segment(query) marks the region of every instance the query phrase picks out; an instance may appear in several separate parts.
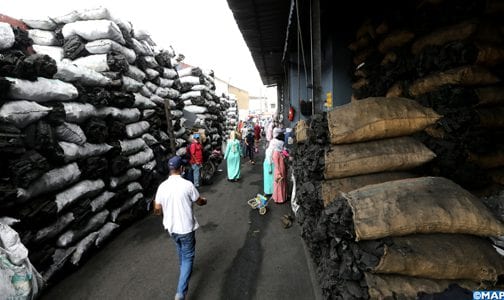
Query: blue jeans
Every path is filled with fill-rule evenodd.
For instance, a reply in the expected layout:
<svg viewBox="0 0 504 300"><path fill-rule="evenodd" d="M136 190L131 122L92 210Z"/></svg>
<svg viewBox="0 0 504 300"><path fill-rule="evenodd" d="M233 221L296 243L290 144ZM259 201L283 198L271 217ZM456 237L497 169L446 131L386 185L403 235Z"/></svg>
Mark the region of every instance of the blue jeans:
<svg viewBox="0 0 504 300"><path fill-rule="evenodd" d="M172 237L175 242L179 258L180 272L179 280L177 288L177 292L178 299L184 299L187 293L189 281L191 276L193 263L195 255L195 231L187 234L180 234L172 233Z"/></svg>
<svg viewBox="0 0 504 300"><path fill-rule="evenodd" d="M196 164L192 164L193 174L193 178L195 187L199 187L200 185L200 170L201 166Z"/></svg>

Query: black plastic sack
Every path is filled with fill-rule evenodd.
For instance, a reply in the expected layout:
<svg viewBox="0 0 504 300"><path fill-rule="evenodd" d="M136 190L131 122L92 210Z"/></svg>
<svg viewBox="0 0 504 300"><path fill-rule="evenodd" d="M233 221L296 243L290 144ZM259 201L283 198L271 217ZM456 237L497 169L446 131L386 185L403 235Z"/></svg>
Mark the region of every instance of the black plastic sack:
<svg viewBox="0 0 504 300"><path fill-rule="evenodd" d="M112 175L115 176L121 175L126 172L129 168L129 161L127 157L119 155L109 159L109 168Z"/></svg>
<svg viewBox="0 0 504 300"><path fill-rule="evenodd" d="M111 96L108 90L102 87L84 87L74 83L77 88L79 93L79 98L77 99L81 102L91 104L96 107L101 107L109 105L109 101Z"/></svg>
<svg viewBox="0 0 504 300"><path fill-rule="evenodd" d="M114 91L110 93L109 105L120 108L129 108L133 107L135 102L135 98L133 94L131 93L116 91Z"/></svg>
<svg viewBox="0 0 504 300"><path fill-rule="evenodd" d="M85 49L85 45L86 41L80 37L76 35L69 37L65 42L63 46L64 52L64 57L73 60L80 57L89 55L90 53Z"/></svg>
<svg viewBox="0 0 504 300"><path fill-rule="evenodd" d="M25 143L30 147L38 151L52 162L56 164L61 164L64 160L64 155L63 151L59 146L57 142L56 136L52 128L49 123L42 121L29 125L25 130Z"/></svg>
<svg viewBox="0 0 504 300"><path fill-rule="evenodd" d="M107 55L107 63L111 71L116 72L118 72L124 74L128 71L129 67L128 61L127 60L125 56L121 54L111 54L111 53Z"/></svg>
<svg viewBox="0 0 504 300"><path fill-rule="evenodd" d="M102 178L107 177L108 171L108 162L106 158L102 157L94 157L90 157L85 159L77 162L82 173L82 179L90 178L88 179L98 178Z"/></svg>
<svg viewBox="0 0 504 300"><path fill-rule="evenodd" d="M83 127L83 129L89 143L99 144L104 143L108 140L109 134L107 124L104 120L96 118L90 118Z"/></svg>
<svg viewBox="0 0 504 300"><path fill-rule="evenodd" d="M29 39L28 32L17 27L12 27L15 37L15 42L12 48L10 49L15 49L19 50L26 51L28 47L32 46L33 42L31 38L30 37Z"/></svg>
<svg viewBox="0 0 504 300"><path fill-rule="evenodd" d="M108 129L109 135L110 140L120 140L126 138L126 124L111 117L107 117L106 121Z"/></svg>
<svg viewBox="0 0 504 300"><path fill-rule="evenodd" d="M25 188L33 181L40 176L51 169L51 167L48 162L46 158L36 151L31 150L20 157L9 161L9 170L13 181L17 186Z"/></svg>

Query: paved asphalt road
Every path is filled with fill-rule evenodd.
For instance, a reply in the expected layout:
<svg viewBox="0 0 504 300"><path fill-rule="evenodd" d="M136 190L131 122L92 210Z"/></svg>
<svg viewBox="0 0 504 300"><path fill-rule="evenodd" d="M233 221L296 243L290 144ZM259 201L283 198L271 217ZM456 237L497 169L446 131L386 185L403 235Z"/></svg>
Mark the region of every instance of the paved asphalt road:
<svg viewBox="0 0 504 300"><path fill-rule="evenodd" d="M190 300L203 299L269 299L310 300L316 298L305 250L296 224L285 230L281 223L281 216L291 212L289 203L281 205L269 202L267 215L261 216L247 205L247 200L262 191L262 164L263 158L262 153L257 158L257 165L252 165L247 162L242 162L242 180L236 184L226 181L225 161L220 167L224 170L217 176L213 185L201 187L201 194L209 200L207 206L195 208L197 218L201 226L196 235L196 257L188 295ZM44 293L42 299L173 299L178 278L178 262L174 244L162 227L161 217L148 216L122 232L99 252L90 259L78 270Z"/></svg>

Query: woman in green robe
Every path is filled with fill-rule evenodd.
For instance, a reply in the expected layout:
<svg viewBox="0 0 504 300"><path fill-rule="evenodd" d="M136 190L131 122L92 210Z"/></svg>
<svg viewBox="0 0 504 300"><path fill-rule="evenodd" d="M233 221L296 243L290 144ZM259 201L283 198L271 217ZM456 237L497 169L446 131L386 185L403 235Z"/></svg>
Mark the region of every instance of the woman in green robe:
<svg viewBox="0 0 504 300"><path fill-rule="evenodd" d="M229 181L238 181L240 178L240 158L241 150L240 143L235 137L235 132L231 132L229 140L228 139L225 153L224 158L227 162L227 175Z"/></svg>
<svg viewBox="0 0 504 300"><path fill-rule="evenodd" d="M263 164L263 176L264 180L263 185L264 194L269 195L273 194L273 181L274 165L272 157L273 153L273 148L270 143L265 152L265 158Z"/></svg>

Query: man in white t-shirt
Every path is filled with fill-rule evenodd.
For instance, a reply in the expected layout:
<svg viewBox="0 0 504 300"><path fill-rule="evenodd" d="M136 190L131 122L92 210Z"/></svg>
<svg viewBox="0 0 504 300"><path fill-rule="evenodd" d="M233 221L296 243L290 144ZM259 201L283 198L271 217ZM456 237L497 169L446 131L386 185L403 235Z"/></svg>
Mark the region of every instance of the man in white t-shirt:
<svg viewBox="0 0 504 300"><path fill-rule="evenodd" d="M195 254L195 231L199 226L192 209L193 203L201 206L207 203L205 198L200 197L199 193L193 184L189 181L181 177L182 167L182 158L178 156L174 156L168 162L170 171L170 175L168 179L161 183L156 193L154 211L157 216L163 213L163 226L169 233L175 242L180 261L180 273L175 300L181 300L185 299L188 288L189 280L191 276L193 263Z"/></svg>

